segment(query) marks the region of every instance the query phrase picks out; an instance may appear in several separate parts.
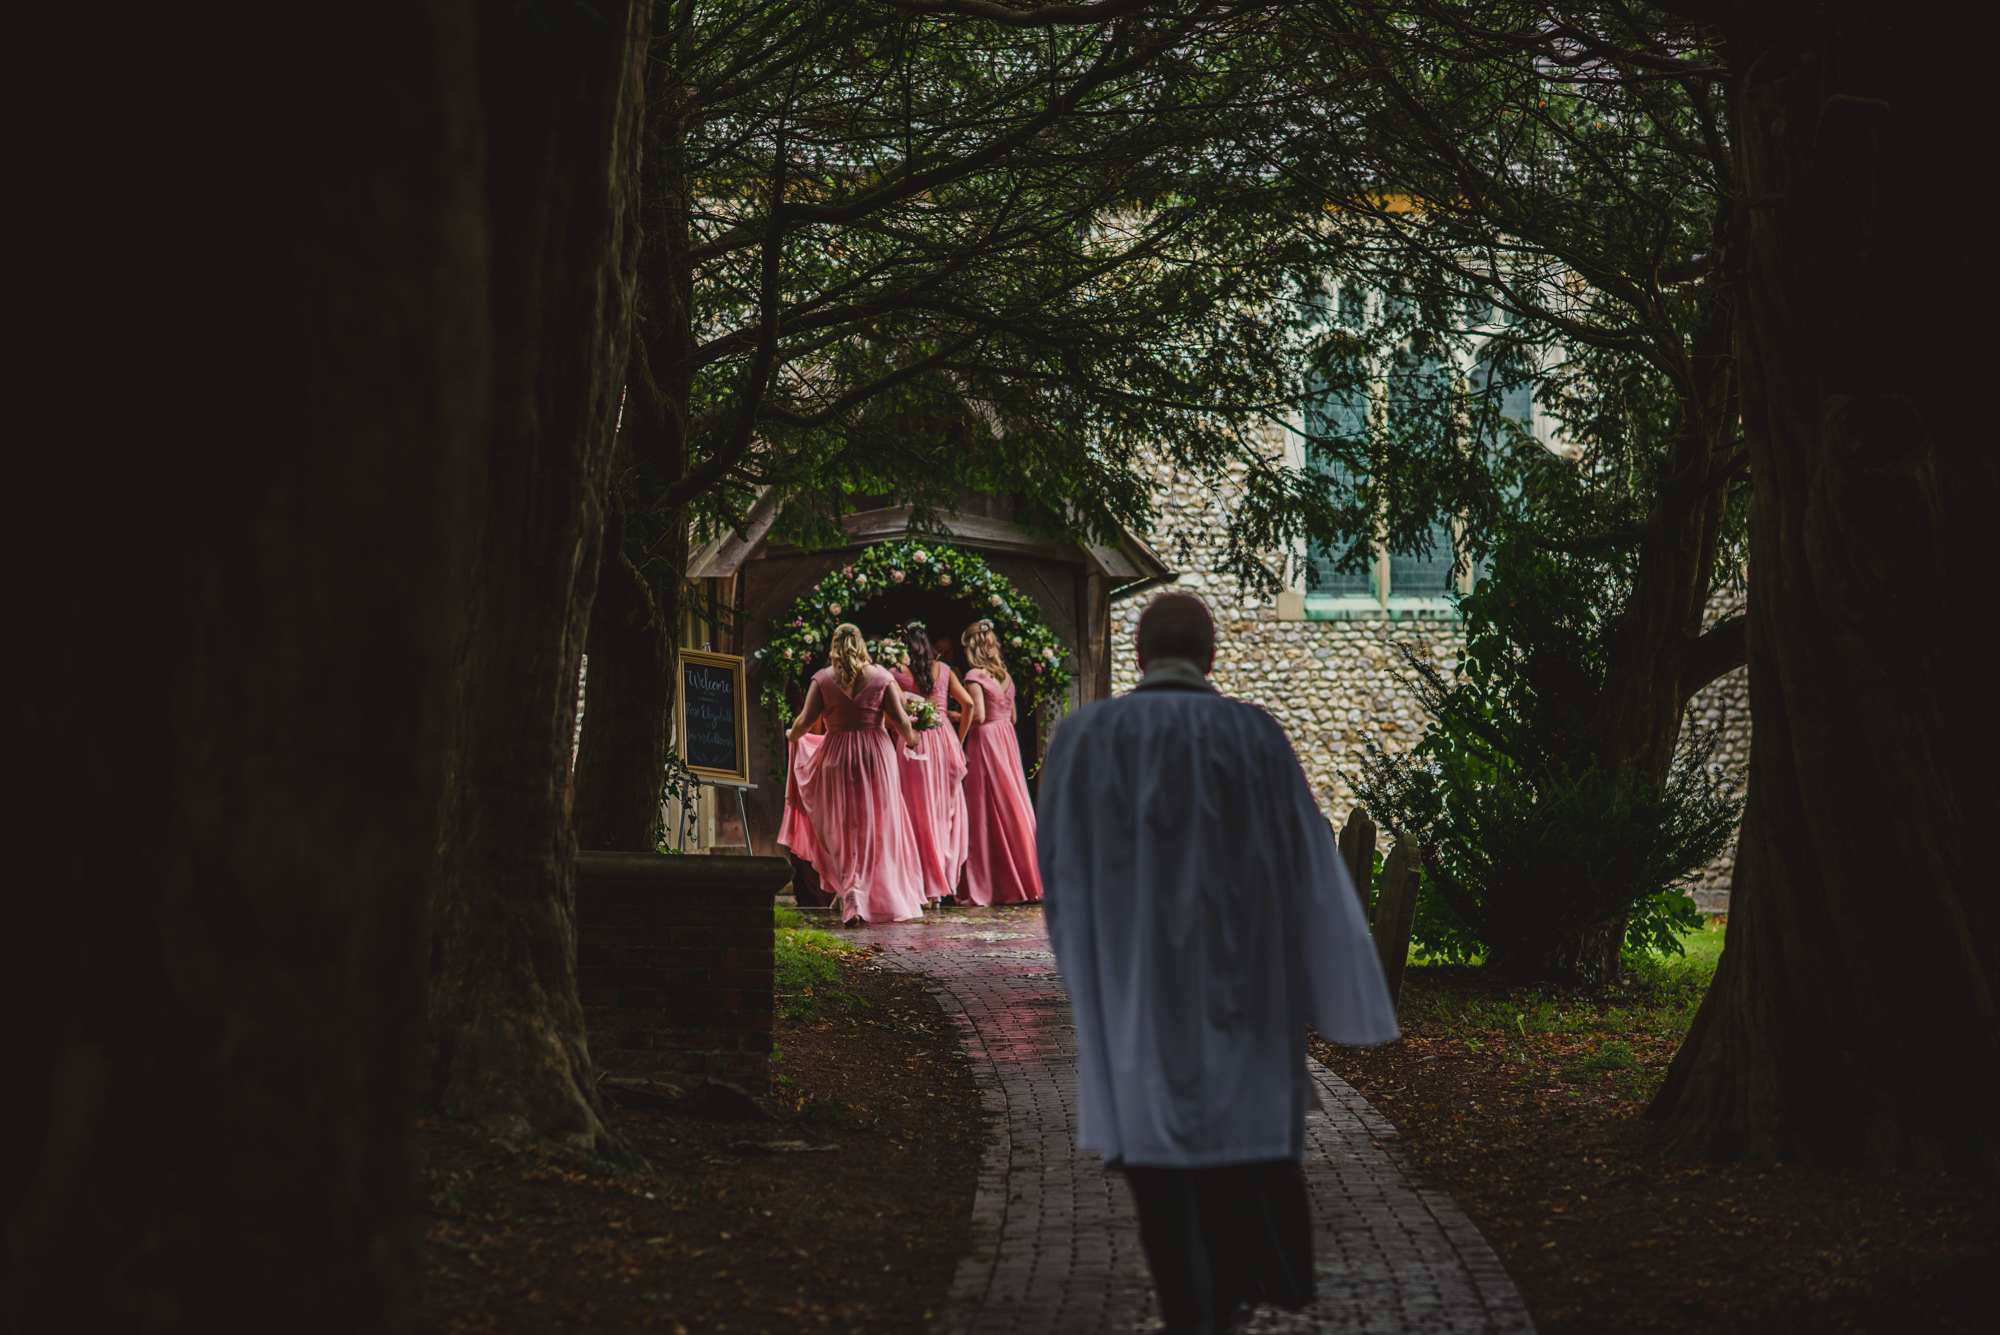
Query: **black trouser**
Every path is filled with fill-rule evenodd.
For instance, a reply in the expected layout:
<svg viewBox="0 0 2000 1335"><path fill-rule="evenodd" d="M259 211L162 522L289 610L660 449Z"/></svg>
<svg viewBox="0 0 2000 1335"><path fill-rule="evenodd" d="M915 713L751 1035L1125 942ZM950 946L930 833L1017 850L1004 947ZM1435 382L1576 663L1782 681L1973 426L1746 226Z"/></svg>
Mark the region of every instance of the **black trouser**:
<svg viewBox="0 0 2000 1335"><path fill-rule="evenodd" d="M1287 1159L1190 1169L1113 1164L1127 1179L1137 1206L1142 1240L1154 1278L1169 1332L1226 1332L1239 1304L1267 1302L1294 1309L1310 1303L1314 1292L1310 1214L1302 1170L1297 1160Z"/></svg>

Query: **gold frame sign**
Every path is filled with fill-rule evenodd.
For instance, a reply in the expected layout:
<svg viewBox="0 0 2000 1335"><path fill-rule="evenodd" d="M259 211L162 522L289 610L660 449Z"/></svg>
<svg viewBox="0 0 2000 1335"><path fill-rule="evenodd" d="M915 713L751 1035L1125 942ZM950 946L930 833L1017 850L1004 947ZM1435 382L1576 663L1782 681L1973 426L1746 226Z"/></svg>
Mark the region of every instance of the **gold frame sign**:
<svg viewBox="0 0 2000 1335"><path fill-rule="evenodd" d="M679 653L675 714L677 750L690 771L701 778L742 784L748 782L747 707L745 665L743 657L682 649ZM690 731L690 702L695 707ZM718 763L733 759L733 766Z"/></svg>

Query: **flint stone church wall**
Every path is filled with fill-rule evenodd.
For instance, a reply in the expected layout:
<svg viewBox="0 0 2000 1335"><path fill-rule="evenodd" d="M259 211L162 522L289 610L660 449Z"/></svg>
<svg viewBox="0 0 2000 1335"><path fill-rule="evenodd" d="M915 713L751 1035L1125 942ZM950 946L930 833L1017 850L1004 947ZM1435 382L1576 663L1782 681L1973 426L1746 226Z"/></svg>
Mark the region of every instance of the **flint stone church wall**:
<svg viewBox="0 0 2000 1335"><path fill-rule="evenodd" d="M1714 730L1721 734L1711 761L1741 779L1747 772L1750 749L1750 716L1747 668L1740 667L1707 686L1691 700L1687 717L1688 728ZM1699 907L1706 913L1727 913L1737 843L1733 836L1727 848L1697 875L1690 890Z"/></svg>
<svg viewBox="0 0 2000 1335"><path fill-rule="evenodd" d="M1217 659L1212 681L1223 693L1263 707L1286 729L1323 811L1338 826L1357 802L1351 785L1370 740L1390 752L1409 750L1421 736L1425 718L1406 679L1407 671L1396 646L1403 643L1450 671L1464 640L1456 621L1430 618L1333 621L1281 619L1279 596L1251 594L1233 577L1220 572L1226 550L1227 516L1241 490L1242 466L1238 465L1222 488L1159 463L1152 468L1157 521L1146 537L1181 576L1163 588L1203 598L1217 624ZM1137 684L1136 625L1149 593L1113 606L1113 692L1124 692ZM1282 558L1272 552L1265 563L1279 570Z"/></svg>
<svg viewBox="0 0 2000 1335"><path fill-rule="evenodd" d="M1298 609L1299 595L1251 595L1237 579L1221 572L1228 514L1241 490L1241 466L1219 487L1158 462L1150 470L1155 492L1155 522L1146 538L1181 575L1164 589L1196 595L1209 606L1219 638L1213 682L1222 693L1265 708L1285 728L1323 812L1338 829L1357 802L1351 785L1370 741L1390 752L1408 751L1421 738L1426 722L1397 646L1405 645L1436 663L1449 679L1465 640L1455 618L1381 616L1357 620L1287 619L1281 611ZM1723 731L1713 761L1741 775L1748 759L1749 717L1745 672L1740 668L1699 693L1690 706L1690 725ZM1136 686L1135 627L1150 592L1112 607L1112 690L1119 694ZM1696 878L1689 890L1704 912L1726 912L1734 843ZM1264 561L1275 572L1285 569L1281 554L1268 553Z"/></svg>
<svg viewBox="0 0 2000 1335"><path fill-rule="evenodd" d="M1451 668L1463 639L1453 624L1440 622L1342 621L1280 621L1272 599L1245 599L1232 579L1192 571L1167 588L1204 598L1217 622L1218 646L1213 682L1222 693L1263 707L1286 729L1322 809L1337 827L1356 803L1351 784L1370 740L1391 753L1410 749L1422 735L1423 715L1405 679L1405 668L1395 646L1401 642ZM1134 637L1143 599L1133 599L1114 609L1113 690L1123 692L1138 684Z"/></svg>

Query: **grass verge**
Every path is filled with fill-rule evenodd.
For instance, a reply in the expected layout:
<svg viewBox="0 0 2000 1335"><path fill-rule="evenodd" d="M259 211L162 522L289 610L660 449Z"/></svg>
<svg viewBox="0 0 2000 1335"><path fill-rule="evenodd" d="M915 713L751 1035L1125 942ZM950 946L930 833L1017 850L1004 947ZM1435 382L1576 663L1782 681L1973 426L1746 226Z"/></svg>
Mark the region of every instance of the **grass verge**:
<svg viewBox="0 0 2000 1335"><path fill-rule="evenodd" d="M1720 956L1725 926L1718 918L1682 938L1686 954L1675 959L1628 957L1628 978L1618 986L1582 991L1557 987L1509 986L1492 981L1477 967L1446 965L1413 967L1407 972L1398 1015L1405 1031L1424 1042L1433 1058L1458 1049L1470 1054L1489 1052L1522 1069L1514 1073L1517 1084L1551 1083L1560 1097L1603 1097L1632 1102L1650 1099L1699 1007Z"/></svg>
<svg viewBox="0 0 2000 1335"><path fill-rule="evenodd" d="M842 967L866 950L824 930L809 927L803 914L775 908L775 965L774 986L779 1018L808 1022L824 1018L830 1009L842 1010L869 1006L868 1001L843 984Z"/></svg>

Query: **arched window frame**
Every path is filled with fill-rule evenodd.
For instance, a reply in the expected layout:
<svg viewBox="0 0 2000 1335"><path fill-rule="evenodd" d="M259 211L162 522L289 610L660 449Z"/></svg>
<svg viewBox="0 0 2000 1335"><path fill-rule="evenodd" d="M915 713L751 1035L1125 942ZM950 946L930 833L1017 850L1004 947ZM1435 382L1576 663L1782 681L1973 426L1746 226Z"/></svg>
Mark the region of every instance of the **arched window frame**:
<svg viewBox="0 0 2000 1335"><path fill-rule="evenodd" d="M1460 615L1452 591L1435 577L1441 568L1455 571L1452 581L1458 593L1466 592L1482 571L1472 568L1456 571L1456 555L1463 545L1463 523L1456 518L1436 521L1431 558L1390 556L1378 530L1376 551L1365 591L1352 576L1325 578L1317 574L1325 555L1310 548L1300 559L1303 615L1312 621L1388 617L1394 619L1455 619ZM1365 356L1373 374L1350 377L1350 384L1367 384L1365 399L1351 388L1347 400L1329 411L1323 402L1327 380L1317 372L1308 376L1301 421L1306 466L1321 467L1314 442L1329 437L1328 423L1348 439L1358 422L1370 435L1393 429L1398 411L1398 361L1425 356L1405 346L1381 355ZM1458 357L1430 357L1416 374L1440 386L1439 399L1450 403L1490 375L1490 350L1512 345L1496 334L1482 342L1464 366ZM1338 315L1336 327L1354 335L1364 332L1369 314L1388 311L1395 296L1367 292L1348 282L1329 292ZM1532 371L1507 393L1527 433L1542 438L1533 400ZM1453 431L1459 440L1478 445L1469 413L1438 411L1439 429ZM1495 309L1490 326L1502 331L1518 322L1511 313Z"/></svg>

